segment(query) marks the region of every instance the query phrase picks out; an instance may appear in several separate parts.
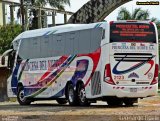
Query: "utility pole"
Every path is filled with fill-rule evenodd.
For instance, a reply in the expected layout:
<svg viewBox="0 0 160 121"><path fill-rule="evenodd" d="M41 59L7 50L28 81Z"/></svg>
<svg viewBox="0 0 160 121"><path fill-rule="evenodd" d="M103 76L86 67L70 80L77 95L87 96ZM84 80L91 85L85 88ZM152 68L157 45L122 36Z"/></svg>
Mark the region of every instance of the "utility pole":
<svg viewBox="0 0 160 121"><path fill-rule="evenodd" d="M21 13L22 19L22 32L25 31L25 25L24 12L24 0L20 0Z"/></svg>
<svg viewBox="0 0 160 121"><path fill-rule="evenodd" d="M28 30L28 4L25 8L25 31Z"/></svg>
<svg viewBox="0 0 160 121"><path fill-rule="evenodd" d="M5 8L5 3L2 2L2 6L3 16L3 25L6 25L6 16L5 13L6 15L5 11L6 13Z"/></svg>
<svg viewBox="0 0 160 121"><path fill-rule="evenodd" d="M39 29L42 28L42 16L41 9L41 5L39 6L38 15L38 27Z"/></svg>
<svg viewBox="0 0 160 121"><path fill-rule="evenodd" d="M67 22L67 15L68 14L64 13L64 24L68 23Z"/></svg>
<svg viewBox="0 0 160 121"><path fill-rule="evenodd" d="M10 6L10 21L13 26L14 23L14 7L12 3Z"/></svg>
<svg viewBox="0 0 160 121"><path fill-rule="evenodd" d="M57 25L55 24L55 20L56 12L54 10L52 13L52 26L53 26Z"/></svg>

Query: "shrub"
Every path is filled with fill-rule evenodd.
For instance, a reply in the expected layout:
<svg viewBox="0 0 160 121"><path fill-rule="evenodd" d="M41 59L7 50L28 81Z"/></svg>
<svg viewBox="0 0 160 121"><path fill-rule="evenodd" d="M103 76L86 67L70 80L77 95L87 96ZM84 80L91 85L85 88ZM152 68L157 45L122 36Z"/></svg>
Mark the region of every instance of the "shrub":
<svg viewBox="0 0 160 121"><path fill-rule="evenodd" d="M22 31L21 25L15 24L17 25L13 25L10 24L3 26L0 26L0 54L1 54L10 48L11 43L15 37L21 33Z"/></svg>

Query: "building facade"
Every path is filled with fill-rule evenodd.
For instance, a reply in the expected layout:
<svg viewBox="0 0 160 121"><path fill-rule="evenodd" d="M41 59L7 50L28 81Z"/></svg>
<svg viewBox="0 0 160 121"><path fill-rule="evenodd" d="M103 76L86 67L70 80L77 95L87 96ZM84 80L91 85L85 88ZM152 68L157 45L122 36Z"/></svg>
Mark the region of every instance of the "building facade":
<svg viewBox="0 0 160 121"><path fill-rule="evenodd" d="M1 0L0 1L0 25L3 25L3 9Z"/></svg>
<svg viewBox="0 0 160 121"><path fill-rule="evenodd" d="M5 3L2 2L2 0L0 0L0 24L1 26L6 24L5 11L5 5L6 7Z"/></svg>

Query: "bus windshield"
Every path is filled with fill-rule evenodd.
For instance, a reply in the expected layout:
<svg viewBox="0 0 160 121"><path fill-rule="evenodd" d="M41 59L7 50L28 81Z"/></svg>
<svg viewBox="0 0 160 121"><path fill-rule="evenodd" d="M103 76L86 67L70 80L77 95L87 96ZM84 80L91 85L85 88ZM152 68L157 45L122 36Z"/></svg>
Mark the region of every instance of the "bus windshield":
<svg viewBox="0 0 160 121"><path fill-rule="evenodd" d="M156 34L154 25L151 23L131 23L127 22L129 23L111 23L110 26L110 42L143 42L156 43Z"/></svg>

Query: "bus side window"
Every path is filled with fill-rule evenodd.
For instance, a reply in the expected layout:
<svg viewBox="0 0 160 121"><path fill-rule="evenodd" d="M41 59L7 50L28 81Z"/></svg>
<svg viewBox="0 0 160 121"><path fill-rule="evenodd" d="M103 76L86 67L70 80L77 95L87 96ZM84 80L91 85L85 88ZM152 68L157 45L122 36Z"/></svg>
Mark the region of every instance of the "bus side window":
<svg viewBox="0 0 160 121"><path fill-rule="evenodd" d="M73 55L74 53L74 49L73 51L74 47L74 44L73 46L75 38L75 33L73 32L67 32L69 33L65 33L66 37L65 42L65 49L64 54L67 55Z"/></svg>
<svg viewBox="0 0 160 121"><path fill-rule="evenodd" d="M28 54L29 54L31 59L34 58L40 58L41 57L40 48L40 38L35 37L35 38L30 39L30 49Z"/></svg>
<svg viewBox="0 0 160 121"><path fill-rule="evenodd" d="M23 59L31 59L28 57L30 57L29 53L30 51L30 42L29 44L30 39L23 39L20 44L20 46L18 56Z"/></svg>
<svg viewBox="0 0 160 121"><path fill-rule="evenodd" d="M40 48L40 38L34 37L35 38L31 38L23 39L20 46L19 53L18 53L20 58L24 59L28 59L39 58L41 57Z"/></svg>
<svg viewBox="0 0 160 121"><path fill-rule="evenodd" d="M53 51L54 43L52 43L53 39L52 41L53 35L49 35L48 38L48 44L47 42L48 53L47 51L48 55L47 53L48 57L52 57L54 55Z"/></svg>
<svg viewBox="0 0 160 121"><path fill-rule="evenodd" d="M57 36L56 37L56 39L54 39L55 44L53 45L54 49L54 56L60 56L64 55L65 41L65 34L58 34L53 37ZM56 41L55 42L55 40L56 40Z"/></svg>
<svg viewBox="0 0 160 121"><path fill-rule="evenodd" d="M13 51L9 53L8 58L8 67L11 71L13 69L14 65L15 58L16 52L17 51Z"/></svg>
<svg viewBox="0 0 160 121"><path fill-rule="evenodd" d="M92 28L91 35L91 52L93 52L97 50L100 46L101 42L101 40L103 37L103 33L102 28L94 28L93 30Z"/></svg>
<svg viewBox="0 0 160 121"><path fill-rule="evenodd" d="M73 42L73 46L74 54L75 55L79 53L79 31L75 31L73 35L72 33L72 38L74 38Z"/></svg>
<svg viewBox="0 0 160 121"><path fill-rule="evenodd" d="M40 42L41 41L40 45L40 49L41 57L43 58L47 57L51 57L52 52L51 54L51 48L52 44L50 40L50 36L45 36L41 37L41 38Z"/></svg>
<svg viewBox="0 0 160 121"><path fill-rule="evenodd" d="M79 31L79 54L85 54L90 53L90 45L91 37L91 33L90 29L86 30L83 30Z"/></svg>
<svg viewBox="0 0 160 121"><path fill-rule="evenodd" d="M57 55L56 50L56 43L57 39L56 41L56 35L50 35L49 37L49 41L51 42L48 42L52 44L50 45L51 51L51 56L53 57Z"/></svg>

